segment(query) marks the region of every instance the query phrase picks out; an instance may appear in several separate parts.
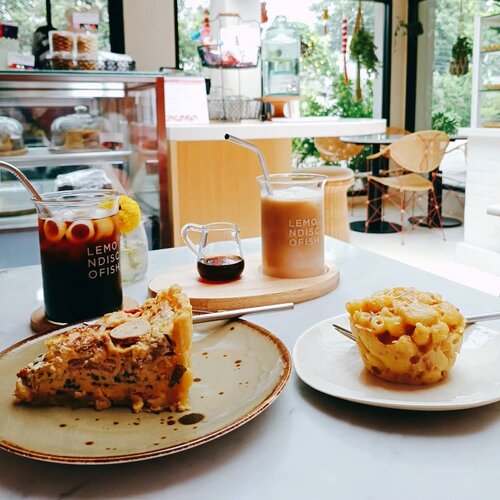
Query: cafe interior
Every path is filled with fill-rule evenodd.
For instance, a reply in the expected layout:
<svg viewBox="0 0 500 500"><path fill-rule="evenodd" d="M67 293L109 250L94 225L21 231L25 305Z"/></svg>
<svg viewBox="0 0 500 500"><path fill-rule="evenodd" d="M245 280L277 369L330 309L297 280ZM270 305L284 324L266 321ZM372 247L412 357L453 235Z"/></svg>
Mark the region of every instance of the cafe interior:
<svg viewBox="0 0 500 500"><path fill-rule="evenodd" d="M499 498L497 477L500 401L500 0L492 0L82 0L0 0L0 430L0 498L286 498L419 499L425 494L433 498Z"/></svg>

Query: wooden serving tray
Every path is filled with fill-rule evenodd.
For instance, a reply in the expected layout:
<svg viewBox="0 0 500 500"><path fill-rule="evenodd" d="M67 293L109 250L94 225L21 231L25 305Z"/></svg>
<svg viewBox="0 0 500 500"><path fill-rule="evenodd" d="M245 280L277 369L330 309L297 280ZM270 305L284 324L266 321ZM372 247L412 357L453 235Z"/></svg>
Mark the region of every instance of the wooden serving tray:
<svg viewBox="0 0 500 500"><path fill-rule="evenodd" d="M44 333L48 333L53 331L71 326L73 324L61 323L56 323L51 321L46 318L45 311L43 306L36 309L31 315L30 320L30 324L32 331L39 334ZM127 310L132 309L138 306L138 302L134 299L127 297L123 297L122 309ZM83 322L76 322L75 324L80 324Z"/></svg>
<svg viewBox="0 0 500 500"><path fill-rule="evenodd" d="M245 269L240 279L234 281L221 283L205 283L199 277L196 267L196 263L171 270L154 278L149 285L149 294L154 297L158 292L169 287L173 284L179 284L188 296L194 309L210 311L216 311L289 302L298 303L322 296L336 288L340 278L339 269L333 262L327 262L324 274L312 278L294 279L285 279L275 278L263 275L260 268L261 262L259 254L245 257Z"/></svg>

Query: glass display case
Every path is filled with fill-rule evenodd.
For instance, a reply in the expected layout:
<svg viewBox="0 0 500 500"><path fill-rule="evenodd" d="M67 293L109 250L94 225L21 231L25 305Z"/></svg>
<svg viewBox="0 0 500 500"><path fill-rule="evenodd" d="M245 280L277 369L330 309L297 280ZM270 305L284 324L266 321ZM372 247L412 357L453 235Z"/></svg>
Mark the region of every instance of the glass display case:
<svg viewBox="0 0 500 500"><path fill-rule="evenodd" d="M140 203L151 249L172 246L168 189L164 95L164 78L162 73L109 72L5 71L0 73L0 124L6 124L0 131L17 122L23 130L21 140L26 151L21 156L0 150L0 158L19 167L41 193L71 188L71 182L92 182L95 187L112 187L130 195ZM28 194L16 178L5 170L0 169L0 245L1 249L0 268L37 263L39 258L35 210ZM71 177L71 173L87 170L88 175Z"/></svg>
<svg viewBox="0 0 500 500"><path fill-rule="evenodd" d="M472 127L500 128L500 14L475 18L473 59L473 85L471 123Z"/></svg>

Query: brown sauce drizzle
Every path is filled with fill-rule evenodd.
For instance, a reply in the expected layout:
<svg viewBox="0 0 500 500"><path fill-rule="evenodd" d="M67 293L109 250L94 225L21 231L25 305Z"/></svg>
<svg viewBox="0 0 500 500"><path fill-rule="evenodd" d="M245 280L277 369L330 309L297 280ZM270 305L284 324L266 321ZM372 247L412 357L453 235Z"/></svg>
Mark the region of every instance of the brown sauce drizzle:
<svg viewBox="0 0 500 500"><path fill-rule="evenodd" d="M178 422L184 425L193 425L199 422L204 418L206 417L202 414L196 413L190 413L192 414L183 415L183 416L179 418Z"/></svg>

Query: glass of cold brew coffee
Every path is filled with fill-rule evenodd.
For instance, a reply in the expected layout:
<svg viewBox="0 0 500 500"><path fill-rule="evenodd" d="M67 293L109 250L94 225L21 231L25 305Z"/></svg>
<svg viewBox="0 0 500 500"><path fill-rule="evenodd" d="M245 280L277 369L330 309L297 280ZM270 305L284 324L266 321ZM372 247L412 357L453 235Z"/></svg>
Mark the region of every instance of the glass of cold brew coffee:
<svg viewBox="0 0 500 500"><path fill-rule="evenodd" d="M45 313L48 320L59 323L72 323L97 317L120 308L123 300L119 261L120 251L120 234L118 222L119 194L111 190L96 190L94 191L64 191L42 195L42 201L34 201L38 214L38 222L43 283Z"/></svg>
<svg viewBox="0 0 500 500"><path fill-rule="evenodd" d="M262 270L265 275L280 278L306 278L322 275L325 271L324 242L324 185L327 179L325 175L301 173L292 173L288 174L271 174L268 180L263 176L256 177L260 187L261 205Z"/></svg>
<svg viewBox="0 0 500 500"><path fill-rule="evenodd" d="M244 269L244 260L241 245L239 228L236 224L228 222L216 222L203 225L195 224L186 224L181 231L181 235L188 248L197 256L197 267L198 273L203 280L209 282L223 282L235 280L240 277ZM199 243L194 242L191 237L195 233Z"/></svg>

